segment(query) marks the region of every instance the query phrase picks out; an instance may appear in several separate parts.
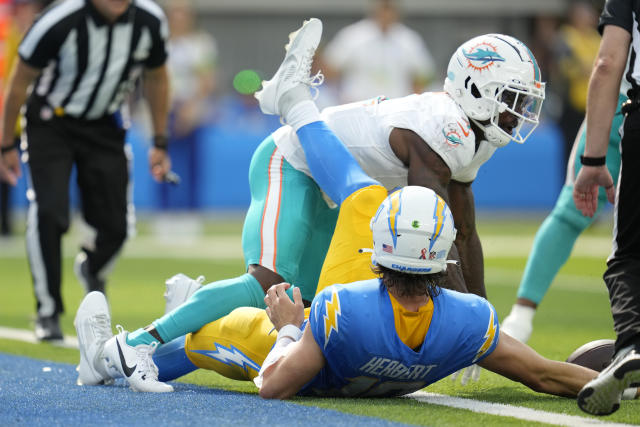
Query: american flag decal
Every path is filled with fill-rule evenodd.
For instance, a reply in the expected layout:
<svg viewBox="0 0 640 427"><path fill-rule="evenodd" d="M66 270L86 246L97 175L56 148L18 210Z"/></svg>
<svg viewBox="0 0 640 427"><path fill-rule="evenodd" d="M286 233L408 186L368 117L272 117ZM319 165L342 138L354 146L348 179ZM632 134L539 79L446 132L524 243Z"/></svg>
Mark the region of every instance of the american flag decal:
<svg viewBox="0 0 640 427"><path fill-rule="evenodd" d="M391 245L383 244L382 246L382 250L385 252L389 253L393 253L393 247Z"/></svg>

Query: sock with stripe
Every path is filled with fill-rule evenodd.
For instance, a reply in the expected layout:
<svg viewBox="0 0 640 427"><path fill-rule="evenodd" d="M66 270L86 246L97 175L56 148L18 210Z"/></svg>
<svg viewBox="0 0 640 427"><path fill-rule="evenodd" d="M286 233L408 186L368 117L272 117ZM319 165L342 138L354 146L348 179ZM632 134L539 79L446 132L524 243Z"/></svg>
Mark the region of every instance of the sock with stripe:
<svg viewBox="0 0 640 427"><path fill-rule="evenodd" d="M264 292L259 282L249 273L236 278L214 282L204 286L192 295L186 302L176 309L153 322L154 327L164 342L168 342L183 335L196 331L206 324L216 320L228 314L235 308L246 306L264 308ZM159 341L142 328L130 333L126 342L133 347L139 344L149 344Z"/></svg>

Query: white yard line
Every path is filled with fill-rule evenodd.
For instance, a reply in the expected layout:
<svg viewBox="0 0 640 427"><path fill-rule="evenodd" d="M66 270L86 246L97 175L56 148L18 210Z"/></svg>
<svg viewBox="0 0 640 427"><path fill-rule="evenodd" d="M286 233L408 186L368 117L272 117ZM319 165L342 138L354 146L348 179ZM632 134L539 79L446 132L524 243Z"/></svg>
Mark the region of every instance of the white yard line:
<svg viewBox="0 0 640 427"><path fill-rule="evenodd" d="M406 396L408 397L426 403L469 410L474 412L500 416L506 416L524 420L563 426L575 427L592 426L630 426L629 424L613 423L602 420L539 410L518 406L496 403L485 402L471 399L454 397L440 394L419 391Z"/></svg>
<svg viewBox="0 0 640 427"><path fill-rule="evenodd" d="M443 406L470 410L474 412L492 415L511 417L519 419L569 427L596 426L631 426L628 424L610 423L596 419L544 411L518 406L496 403L485 402L472 399L455 397L439 394L419 391L405 396L421 402ZM32 331L5 327L0 327L0 338L22 341L30 343L38 343ZM76 336L66 336L64 341L52 342L53 345L69 348L78 348L78 342Z"/></svg>
<svg viewBox="0 0 640 427"><path fill-rule="evenodd" d="M0 338L21 341L31 343L39 343L35 336L33 331L27 330L4 327L0 326ZM51 341L50 344L67 348L78 348L78 341L76 336L65 336L63 341Z"/></svg>
<svg viewBox="0 0 640 427"><path fill-rule="evenodd" d="M132 237L124 246L123 256L130 258L155 258L160 257L184 259L198 259L239 260L243 259L241 240L241 236L204 236L187 233L183 234L167 233ZM485 257L506 257L511 258L526 257L531 249L533 239L532 235L520 236L487 235L481 237ZM609 254L611 247L611 237L599 236L581 236L575 245L572 255L592 258L604 261ZM11 258L23 258L27 255L22 235L0 240L0 257ZM78 250L80 239L76 234L63 239L63 254L68 257L74 257Z"/></svg>

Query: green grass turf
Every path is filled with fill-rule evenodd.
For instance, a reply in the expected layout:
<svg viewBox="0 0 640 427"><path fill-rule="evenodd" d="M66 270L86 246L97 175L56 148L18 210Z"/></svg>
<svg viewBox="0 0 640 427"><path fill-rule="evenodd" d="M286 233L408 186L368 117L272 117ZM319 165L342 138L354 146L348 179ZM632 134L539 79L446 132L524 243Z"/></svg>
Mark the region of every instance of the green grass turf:
<svg viewBox="0 0 640 427"><path fill-rule="evenodd" d="M605 263L597 258L573 257L562 270L540 307L534 321L534 332L529 344L548 358L564 359L577 347L591 340L614 337L607 293L601 278ZM206 259L170 259L159 255L151 258L121 258L112 274L108 291L114 325L118 323L131 330L149 323L164 312L163 281L178 271L195 277L202 273L210 280L223 279L243 273L244 268L241 260L221 261ZM330 399L296 398L295 403L333 409L354 414L373 416L418 425L492 425L504 426L537 424L512 418L473 413L469 411L422 403L408 399ZM559 413L584 416L573 400L534 393L523 386L483 370L480 382L462 386L446 378L430 386L427 391L480 400L522 406ZM34 303L27 263L24 258L0 257L0 325L31 330L34 313ZM501 319L508 313L514 300L521 273L526 261L524 257L486 257L486 281L489 298L496 308ZM45 344L30 344L8 340L0 340L0 351L66 363L78 363L78 351ZM73 277L71 258L64 258L63 289L67 312L61 319L64 332L74 336L73 315L82 297L82 290ZM251 383L229 380L214 373L200 370L184 377L181 381L246 393L256 393L256 388ZM516 223L488 223L480 226L481 234L513 236L518 230L529 237L535 230L535 223L520 221ZM625 402L617 413L603 420L640 425L640 402ZM239 226L232 222L223 226L207 225L203 230L210 235L227 235L230 229L237 231ZM607 230L589 230L592 235L607 234Z"/></svg>

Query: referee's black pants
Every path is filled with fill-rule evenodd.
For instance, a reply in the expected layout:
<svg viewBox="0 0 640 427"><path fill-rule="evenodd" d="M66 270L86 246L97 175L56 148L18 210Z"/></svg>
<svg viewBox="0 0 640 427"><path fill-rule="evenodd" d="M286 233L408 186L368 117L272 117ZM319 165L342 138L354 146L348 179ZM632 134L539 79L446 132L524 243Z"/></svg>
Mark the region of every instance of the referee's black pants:
<svg viewBox="0 0 640 427"><path fill-rule="evenodd" d="M640 109L629 113L625 119L623 137L621 143L621 168L615 207L613 242L613 250L612 255L608 261L608 267L604 275L604 279L608 287L615 330L617 337L615 346L617 351L629 345L634 344L640 346Z"/></svg>
<svg viewBox="0 0 640 427"><path fill-rule="evenodd" d="M96 230L95 243L81 248L87 253L89 273L100 278L104 268L108 267L115 258L127 237L127 215L129 170L124 145L125 131L118 126L113 117L106 117L96 120L83 120L66 117L56 117L48 107L32 103L27 107L25 128L30 181L28 193L29 205L27 224L27 249L39 316L50 316L65 311L61 295L61 238L69 226L69 184L72 165L76 166L83 216L88 225Z"/></svg>

